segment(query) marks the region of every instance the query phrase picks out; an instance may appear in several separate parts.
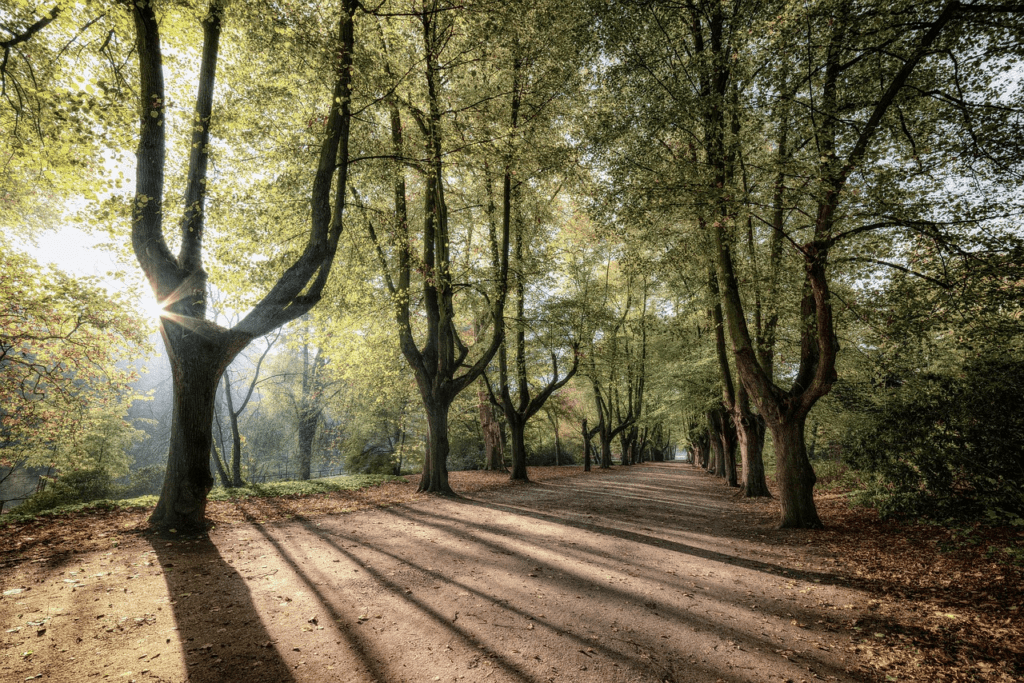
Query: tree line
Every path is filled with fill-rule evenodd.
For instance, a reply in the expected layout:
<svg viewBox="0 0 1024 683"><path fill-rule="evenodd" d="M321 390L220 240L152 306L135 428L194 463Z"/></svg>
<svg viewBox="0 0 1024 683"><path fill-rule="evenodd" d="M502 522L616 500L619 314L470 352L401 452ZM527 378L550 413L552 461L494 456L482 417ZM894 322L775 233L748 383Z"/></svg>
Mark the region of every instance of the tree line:
<svg viewBox="0 0 1024 683"><path fill-rule="evenodd" d="M0 119L6 135L2 220L24 236L74 215L131 251L163 310L159 328L170 364L173 396L165 481L152 522L181 529L205 525L205 498L216 480L239 486L243 448L239 422L260 380L253 362L241 387L229 367L247 347L288 325L291 388L277 397L291 407L301 474L308 476L317 434L344 412L326 401L346 394L361 371L387 379L387 418L341 417L340 434L369 421L384 453L404 453L408 435L420 434L421 491L448 494L453 414L472 415L487 467L502 467L507 452L513 478L527 478L528 426L544 414L556 441L571 433L586 462L610 468L615 451L624 466L678 447L747 496L769 496L769 474L780 498L782 527L817 528L814 460L826 455L860 469L880 506L913 514L967 508L996 521L1017 521L1024 510L1019 458L1021 333L1021 22L1012 3L830 1L797 6L769 1L560 3L328 2L227 3L103 2L6 9ZM7 426L15 400L35 408L37 399L11 383L2 404ZM13 455L32 439L12 436L3 447ZM14 357L0 367L13 378Z"/></svg>

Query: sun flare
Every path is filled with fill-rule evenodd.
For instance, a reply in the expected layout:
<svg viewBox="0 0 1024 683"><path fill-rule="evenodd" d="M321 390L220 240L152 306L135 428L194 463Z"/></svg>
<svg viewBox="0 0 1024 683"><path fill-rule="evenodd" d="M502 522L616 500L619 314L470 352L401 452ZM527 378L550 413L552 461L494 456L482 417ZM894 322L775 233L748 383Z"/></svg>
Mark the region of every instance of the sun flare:
<svg viewBox="0 0 1024 683"><path fill-rule="evenodd" d="M154 300L149 300L144 303L144 308L146 316L151 320L158 323L169 315L165 304L163 305Z"/></svg>

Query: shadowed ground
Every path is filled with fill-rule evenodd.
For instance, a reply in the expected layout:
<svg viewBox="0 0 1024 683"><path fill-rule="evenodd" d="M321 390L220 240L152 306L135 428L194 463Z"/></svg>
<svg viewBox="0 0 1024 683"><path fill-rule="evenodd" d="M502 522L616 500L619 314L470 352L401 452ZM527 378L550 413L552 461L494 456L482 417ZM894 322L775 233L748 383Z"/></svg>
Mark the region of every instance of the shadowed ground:
<svg viewBox="0 0 1024 683"><path fill-rule="evenodd" d="M685 465L654 464L447 499L427 497L381 509L276 523L223 525L199 540L131 539L109 550L82 555L59 567L24 567L12 581L30 588L0 601L0 622L8 629L0 680L23 680L38 674L42 680L275 681L668 681L873 680L854 651L848 626L871 610L866 594L844 586L825 567L826 556L772 528L776 513L771 502L741 500L719 482Z"/></svg>

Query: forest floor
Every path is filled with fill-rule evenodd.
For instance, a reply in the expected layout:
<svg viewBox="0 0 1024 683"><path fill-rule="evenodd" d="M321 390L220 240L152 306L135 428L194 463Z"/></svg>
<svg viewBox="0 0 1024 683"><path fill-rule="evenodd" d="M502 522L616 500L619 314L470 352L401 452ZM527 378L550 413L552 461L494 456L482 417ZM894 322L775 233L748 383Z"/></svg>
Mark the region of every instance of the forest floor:
<svg viewBox="0 0 1024 683"><path fill-rule="evenodd" d="M196 539L149 531L144 512L100 512L0 527L0 681L381 681L471 681L570 682L1024 680L1023 574L989 547L1022 548L1024 537L1014 531L976 531L970 543L938 527L880 522L869 509L852 509L837 495L818 500L826 531L777 531L778 501L741 499L718 480L685 464L655 463L583 474L579 468L530 468L533 485L509 484L503 473L452 473L452 485L463 497L450 499L417 495L412 481L306 499L254 499L209 505L216 528Z"/></svg>

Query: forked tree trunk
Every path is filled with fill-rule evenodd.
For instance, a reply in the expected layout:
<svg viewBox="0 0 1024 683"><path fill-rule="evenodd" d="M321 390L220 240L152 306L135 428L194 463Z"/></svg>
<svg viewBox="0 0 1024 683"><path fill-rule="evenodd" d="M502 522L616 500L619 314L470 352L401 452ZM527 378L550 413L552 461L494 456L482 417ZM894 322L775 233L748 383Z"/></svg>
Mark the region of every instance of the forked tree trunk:
<svg viewBox="0 0 1024 683"><path fill-rule="evenodd" d="M780 528L823 528L813 500L813 488L816 481L816 476L808 459L804 439L805 416L800 416L790 421L784 421L773 424L769 421L768 426L771 431L777 464L777 475L780 491L781 515Z"/></svg>

